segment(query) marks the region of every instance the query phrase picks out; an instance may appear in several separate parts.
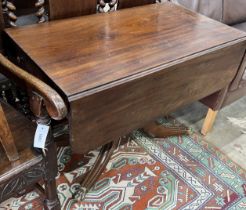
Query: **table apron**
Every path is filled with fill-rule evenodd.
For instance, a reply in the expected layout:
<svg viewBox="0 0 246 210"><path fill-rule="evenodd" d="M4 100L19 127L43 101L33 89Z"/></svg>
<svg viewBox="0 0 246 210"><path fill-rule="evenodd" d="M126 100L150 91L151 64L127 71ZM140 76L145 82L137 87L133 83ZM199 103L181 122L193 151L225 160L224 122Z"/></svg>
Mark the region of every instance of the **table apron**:
<svg viewBox="0 0 246 210"><path fill-rule="evenodd" d="M215 92L227 86L233 79L237 71L245 49L245 46L239 43L233 46L230 46L175 65L162 70L131 81L121 84L91 95L74 100L70 104L71 109L69 122L70 126L72 150L77 153L84 153L96 148L129 133L135 129L140 128L150 121L155 119L161 116L166 115L180 107L198 100Z"/></svg>

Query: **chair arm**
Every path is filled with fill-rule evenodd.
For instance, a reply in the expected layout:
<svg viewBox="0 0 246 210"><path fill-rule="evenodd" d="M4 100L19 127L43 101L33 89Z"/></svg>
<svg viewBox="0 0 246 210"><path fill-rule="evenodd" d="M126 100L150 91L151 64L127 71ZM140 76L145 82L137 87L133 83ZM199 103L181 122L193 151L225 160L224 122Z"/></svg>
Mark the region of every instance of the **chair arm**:
<svg viewBox="0 0 246 210"><path fill-rule="evenodd" d="M66 117L67 115L67 109L66 105L64 101L61 97L56 91L36 77L30 74L26 71L17 66L11 62L5 57L0 53L0 72L5 75L11 77L15 77L19 79L25 83L32 91L37 93L38 94L42 97L47 111L50 117L55 120L60 120Z"/></svg>

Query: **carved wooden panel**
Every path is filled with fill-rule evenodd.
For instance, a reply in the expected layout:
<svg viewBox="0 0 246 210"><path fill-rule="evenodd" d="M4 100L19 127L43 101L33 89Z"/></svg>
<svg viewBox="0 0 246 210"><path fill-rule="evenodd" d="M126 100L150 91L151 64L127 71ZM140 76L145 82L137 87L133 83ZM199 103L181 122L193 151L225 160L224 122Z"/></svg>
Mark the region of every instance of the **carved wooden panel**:
<svg viewBox="0 0 246 210"><path fill-rule="evenodd" d="M44 163L45 165L44 161L43 161L38 164L25 171L20 174L17 175L14 179L12 178L1 183L0 186L0 202L1 202L12 196L16 195L17 193L19 194L23 194L27 191L24 190L27 189L32 185L33 185L43 178L43 177L45 173L44 167L45 169Z"/></svg>

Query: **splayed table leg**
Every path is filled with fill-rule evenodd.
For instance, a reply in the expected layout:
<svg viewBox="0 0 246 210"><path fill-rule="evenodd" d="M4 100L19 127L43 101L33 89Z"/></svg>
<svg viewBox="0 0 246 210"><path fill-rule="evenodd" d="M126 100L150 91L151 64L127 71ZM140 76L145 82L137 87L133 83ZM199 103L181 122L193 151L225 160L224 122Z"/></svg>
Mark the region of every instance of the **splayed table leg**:
<svg viewBox="0 0 246 210"><path fill-rule="evenodd" d="M98 179L102 173L109 161L114 151L118 146L120 142L120 138L119 140L114 141L107 144L102 147L96 160L94 164L88 173L86 173L82 180L80 190L73 196L80 201L82 201L84 198L86 194L92 187Z"/></svg>
<svg viewBox="0 0 246 210"><path fill-rule="evenodd" d="M173 136L188 135L190 134L190 129L184 127L180 127L170 126L167 127L163 125L161 125L156 122L152 122L144 127L143 130L146 133L150 136L154 138L164 138Z"/></svg>

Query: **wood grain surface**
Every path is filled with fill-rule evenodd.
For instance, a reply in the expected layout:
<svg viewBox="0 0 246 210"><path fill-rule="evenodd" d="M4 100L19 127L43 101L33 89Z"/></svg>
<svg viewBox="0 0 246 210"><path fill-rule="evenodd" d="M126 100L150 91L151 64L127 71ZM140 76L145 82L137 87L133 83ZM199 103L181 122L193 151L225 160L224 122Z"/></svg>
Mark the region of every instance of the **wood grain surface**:
<svg viewBox="0 0 246 210"><path fill-rule="evenodd" d="M40 25L36 25L14 29L9 29L5 31L18 45L39 67L67 96L71 101L72 96L79 94L81 98L85 92L91 89L103 86L107 87L112 83L126 78L130 76L136 77L137 74L171 62L186 57L190 56L208 49L212 51L215 47L225 43L245 37L245 33L191 12L173 4L166 3L164 4L156 4L126 9L108 14L99 14L51 22Z"/></svg>
<svg viewBox="0 0 246 210"><path fill-rule="evenodd" d="M13 108L6 104L1 102L1 108L0 108L5 114L6 120L8 124L9 130L10 133L13 139L13 141L9 142L11 144L15 146L20 156L20 160L19 160L14 163L8 160L6 155L4 155L4 151L3 151L1 146L0 148L0 161L1 165L0 169L1 173L0 174L4 174L9 171L14 170L18 166L28 160L30 161L31 159L35 158L35 152L31 151L31 150L33 143L34 133L35 135L36 124L31 122L27 119L20 113L13 109ZM22 152L25 151L27 155L23 156ZM3 177L0 177L0 182L2 182ZM41 157L38 157L39 161L40 161ZM27 152L27 147L28 149L29 152ZM10 140L12 139L8 139L6 140Z"/></svg>
<svg viewBox="0 0 246 210"><path fill-rule="evenodd" d="M24 84L29 87L29 91L32 91L38 94L42 98L43 98L46 109L48 113L51 118L56 120L60 120L64 119L67 115L67 108L65 103L61 96L54 90L48 85L42 81L31 74L30 74L10 61L4 56L0 52L0 72L9 78L14 79L12 80L16 79L20 81Z"/></svg>
<svg viewBox="0 0 246 210"><path fill-rule="evenodd" d="M2 145L9 160L10 161L14 161L18 159L19 159L19 157L12 133L10 129L9 124L6 118L6 116L2 108L1 101L0 103L0 142Z"/></svg>
<svg viewBox="0 0 246 210"><path fill-rule="evenodd" d="M49 0L49 19L51 20L60 19L78 16L87 15L91 14L96 13L97 4L97 0Z"/></svg>
<svg viewBox="0 0 246 210"><path fill-rule="evenodd" d="M141 127L160 116L167 114L182 106L200 99L213 93L227 86L236 75L246 47L246 34L239 31L170 3L163 3L121 10L114 13L94 15L56 21L49 23L21 28L6 30L6 34L37 68L38 73L45 74L48 83L57 89L69 104L69 120L70 136L73 153L84 153L103 145L129 133L134 129Z"/></svg>
<svg viewBox="0 0 246 210"><path fill-rule="evenodd" d="M205 55L169 67L161 71L153 73L131 81L126 81L120 85L91 94L83 98L75 100L70 103L71 114L70 121L70 132L73 151L78 153L88 151L116 139L120 136L128 134L134 129L140 128L159 117L164 116L177 109L183 106L198 100L228 85L232 80L236 73L246 45L240 43L232 47L224 48L216 52L209 53Z"/></svg>

